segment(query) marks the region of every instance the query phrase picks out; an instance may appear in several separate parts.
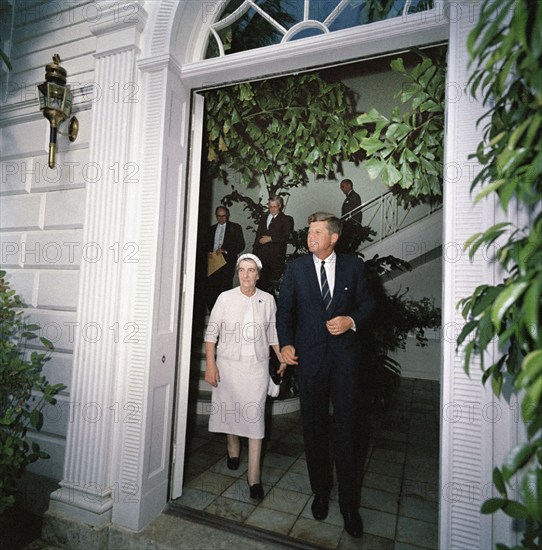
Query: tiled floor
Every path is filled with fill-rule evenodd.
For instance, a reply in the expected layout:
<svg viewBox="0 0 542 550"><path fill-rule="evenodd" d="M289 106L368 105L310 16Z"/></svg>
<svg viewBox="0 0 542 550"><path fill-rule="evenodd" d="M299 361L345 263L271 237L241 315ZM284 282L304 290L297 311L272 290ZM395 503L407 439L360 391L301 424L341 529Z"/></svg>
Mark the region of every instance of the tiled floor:
<svg viewBox="0 0 542 550"><path fill-rule="evenodd" d="M393 550L436 549L438 544L438 469L439 383L412 379L404 379L395 393L391 406L384 412L373 414L369 447L365 465L361 507L365 533L361 540L351 538L343 529L343 522L338 505L336 492L332 493L329 517L323 522L314 521L310 509L312 498L304 457L299 412L271 417L264 446L262 481L267 496L257 504L249 498L246 477L246 446L242 453L241 467L235 472L228 470L225 463L225 435L208 433L206 417L195 415L185 462L185 484L182 497L176 501L181 505L229 520L289 537L292 542L305 543L332 549L367 548Z"/></svg>

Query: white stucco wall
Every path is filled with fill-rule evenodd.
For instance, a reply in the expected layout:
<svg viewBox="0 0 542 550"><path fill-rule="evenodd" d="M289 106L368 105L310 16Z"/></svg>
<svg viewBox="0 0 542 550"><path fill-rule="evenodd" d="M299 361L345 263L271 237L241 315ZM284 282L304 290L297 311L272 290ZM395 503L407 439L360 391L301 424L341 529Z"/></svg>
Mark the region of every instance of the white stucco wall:
<svg viewBox="0 0 542 550"><path fill-rule="evenodd" d="M95 327L79 327L76 323L76 312L79 287L79 269L81 261L95 261L101 252L90 244L81 242L85 209L86 187L98 178L102 167L88 165L91 107L103 92L93 88L95 38L89 33L89 25L100 15L93 4L82 0L66 2L24 0L14 3L14 25L11 43L4 42L13 67L2 84L2 98L0 132L2 144L2 157L0 167L0 227L1 265L8 270L8 279L27 305L26 313L30 320L41 325L41 334L53 342L55 349L44 371L50 382L69 384L73 362L73 348L76 331L85 331L89 338L96 337ZM71 144L67 137L59 136L56 168L50 170L47 165L49 125L39 110L36 85L44 81L46 64L51 62L54 53L60 54L62 66L68 71L68 82L74 93L74 110L80 123L79 137ZM59 480L62 475L70 395L68 387L58 398L58 404L45 410L45 423L40 433L31 436L51 455L51 459L35 463L28 469Z"/></svg>

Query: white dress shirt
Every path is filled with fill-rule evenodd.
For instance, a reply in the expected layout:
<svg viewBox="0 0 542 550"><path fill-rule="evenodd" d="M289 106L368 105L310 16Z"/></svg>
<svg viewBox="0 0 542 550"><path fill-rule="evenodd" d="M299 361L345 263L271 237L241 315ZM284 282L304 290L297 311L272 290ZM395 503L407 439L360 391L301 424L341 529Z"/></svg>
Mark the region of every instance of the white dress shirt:
<svg viewBox="0 0 542 550"><path fill-rule="evenodd" d="M217 223L217 227L215 232L215 236L213 250L214 251L218 250L218 249L222 248L225 233L226 223L223 224Z"/></svg>
<svg viewBox="0 0 542 550"><path fill-rule="evenodd" d="M336 257L336 253L333 251L325 260L324 268L326 272L327 279L331 297L333 298L334 287L335 283L335 275ZM318 279L321 289L321 281L320 276L321 266L322 260L313 254L313 258Z"/></svg>
<svg viewBox="0 0 542 550"><path fill-rule="evenodd" d="M324 269L325 269L331 296L333 299L333 295L335 282L336 254L334 251L324 260ZM313 254L313 258L317 276L320 286L320 290L322 287L320 273L322 260ZM352 321L352 327L348 330L356 331L356 325L354 320L350 317L349 317Z"/></svg>

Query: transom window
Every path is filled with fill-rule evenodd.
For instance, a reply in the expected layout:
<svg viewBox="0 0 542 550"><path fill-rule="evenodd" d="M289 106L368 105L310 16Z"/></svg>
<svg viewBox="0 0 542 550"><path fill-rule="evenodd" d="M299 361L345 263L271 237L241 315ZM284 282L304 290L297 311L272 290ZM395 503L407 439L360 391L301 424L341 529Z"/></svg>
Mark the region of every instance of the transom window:
<svg viewBox="0 0 542 550"><path fill-rule="evenodd" d="M217 20L209 26L210 34L206 58L216 57L262 47L315 36L387 19L404 16L433 8L434 0L230 0L225 7Z"/></svg>

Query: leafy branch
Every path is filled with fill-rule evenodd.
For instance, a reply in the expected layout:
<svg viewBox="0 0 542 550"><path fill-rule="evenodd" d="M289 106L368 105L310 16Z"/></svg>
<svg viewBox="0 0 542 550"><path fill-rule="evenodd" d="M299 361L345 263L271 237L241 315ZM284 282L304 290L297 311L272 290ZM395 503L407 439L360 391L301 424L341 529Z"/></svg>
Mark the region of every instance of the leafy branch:
<svg viewBox="0 0 542 550"><path fill-rule="evenodd" d="M0 515L15 503L16 481L30 463L50 456L35 442L28 443L26 436L29 429L40 430L43 424L42 408L47 403L52 404L56 402L54 396L66 386L59 384L51 385L42 373L43 366L49 359L53 346L49 340L38 336L39 326L34 324L27 324L22 317L23 304L15 290L11 289L5 278L6 272L0 270L0 457ZM46 351L33 350L28 353L28 348L37 340Z"/></svg>
<svg viewBox="0 0 542 550"><path fill-rule="evenodd" d="M521 402L522 419L526 427L527 441L511 450L503 465L494 469L493 482L500 496L483 502L482 512L488 514L501 510L512 518L522 520L524 526L522 548L540 548L542 539L542 335L540 328L542 313L542 215L540 211L540 198L542 194L542 82L540 78L540 67L542 60L542 36L539 31L542 18L542 3L525 0L506 0L499 2L484 0L479 21L469 36L468 43L473 71L469 84L472 95L482 94L484 106L488 107L486 114L477 122L485 124L482 141L474 155L483 167L474 180L472 188L479 188L475 203L495 193L505 214L512 204L526 214L528 220L525 226L516 226L510 222L503 222L472 236L467 243L471 259L482 248L503 241L495 257L507 277L499 285L480 285L471 296L459 302L466 323L458 339L458 347L464 345L465 371L469 371L475 355L479 357L485 383L489 380L496 395L500 396L507 379ZM484 358L492 343L497 342L498 352L491 365L486 365ZM520 490L516 500L509 494L517 478ZM498 549L506 549L506 545L498 544Z"/></svg>
<svg viewBox="0 0 542 550"><path fill-rule="evenodd" d="M400 106L394 107L390 119L374 109L357 117L357 123L361 125L373 125L373 129L360 143L369 158L365 165L372 180L381 177L382 182L390 187L395 194L400 196L405 204L415 205L421 202L440 202L442 194L444 120L445 69L444 52L439 50L433 59L420 52L421 62L409 72L405 68L403 58L397 58L391 62L391 68L405 77L405 83L396 96L407 109L402 112Z"/></svg>
<svg viewBox="0 0 542 550"><path fill-rule="evenodd" d="M328 82L316 73L241 84L207 93L207 149L211 177L221 177L226 183L227 175L223 167L227 166L240 174L242 182L249 187L259 185L262 179L270 194L308 184L308 173L321 177L333 178L344 162L364 162L371 179L378 178L407 204L415 205L421 202L440 202L442 194L445 71L444 50L436 49L432 56L419 52L420 62L408 71L401 57L391 61L391 68L404 76L404 84L397 96L403 106L394 108L390 119L374 109L362 114L356 112L356 100L354 92L340 82Z"/></svg>

